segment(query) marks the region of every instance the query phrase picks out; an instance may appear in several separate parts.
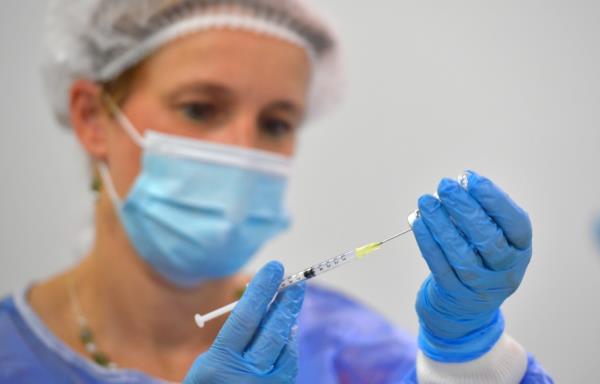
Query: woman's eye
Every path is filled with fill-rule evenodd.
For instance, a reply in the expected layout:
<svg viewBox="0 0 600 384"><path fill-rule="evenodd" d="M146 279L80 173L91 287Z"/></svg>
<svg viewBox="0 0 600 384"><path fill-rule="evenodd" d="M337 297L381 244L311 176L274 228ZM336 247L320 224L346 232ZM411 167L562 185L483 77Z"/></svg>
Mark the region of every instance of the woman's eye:
<svg viewBox="0 0 600 384"><path fill-rule="evenodd" d="M280 138L290 134L293 128L291 124L284 120L276 118L263 118L260 123L260 128L262 132L273 138Z"/></svg>
<svg viewBox="0 0 600 384"><path fill-rule="evenodd" d="M207 103L189 103L185 104L181 107L185 116L190 119L197 122L204 122L209 121L213 119L217 116L218 112L217 108L215 105Z"/></svg>

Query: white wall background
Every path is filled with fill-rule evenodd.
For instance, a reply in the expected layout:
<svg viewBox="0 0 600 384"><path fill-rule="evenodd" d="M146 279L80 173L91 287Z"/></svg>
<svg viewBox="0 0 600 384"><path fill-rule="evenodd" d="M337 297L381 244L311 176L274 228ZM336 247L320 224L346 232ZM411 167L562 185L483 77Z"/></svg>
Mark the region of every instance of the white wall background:
<svg viewBox="0 0 600 384"><path fill-rule="evenodd" d="M492 177L531 213L535 231L535 254L524 285L504 307L509 330L562 382L590 382L599 375L596 361L600 353L600 254L593 240L592 222L600 207L599 154L600 132L600 2L579 0L408 1L374 0L367 2L317 1L336 20L345 45L348 80L346 101L335 113L305 130L290 199L295 218L295 229L267 248L253 265L279 257L291 271L354 246L383 237L405 227L405 216L414 208L419 194L432 192L442 176L454 176L467 167ZM41 90L39 67L44 6L37 0L4 0L0 18L0 186L0 294L4 295L19 286L61 270L78 259L77 240L89 217L90 197L85 176L86 163L70 134L60 130L51 118ZM329 275L321 281L349 292L413 333L417 330L413 304L416 291L428 272L411 237L391 244L373 258Z"/></svg>

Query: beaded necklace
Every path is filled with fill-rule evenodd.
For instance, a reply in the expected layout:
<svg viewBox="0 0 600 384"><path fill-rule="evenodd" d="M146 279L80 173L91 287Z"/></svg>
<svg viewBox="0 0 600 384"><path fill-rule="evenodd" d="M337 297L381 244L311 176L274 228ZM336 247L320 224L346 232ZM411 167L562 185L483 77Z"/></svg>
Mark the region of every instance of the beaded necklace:
<svg viewBox="0 0 600 384"><path fill-rule="evenodd" d="M71 305L75 314L79 328L79 339L92 360L98 365L112 369L116 369L117 365L111 361L107 354L100 350L95 340L94 334L86 318L83 314L79 301L77 297L72 279L69 279L69 284L68 288Z"/></svg>
<svg viewBox="0 0 600 384"><path fill-rule="evenodd" d="M68 291L72 308L76 317L79 328L79 339L92 360L97 364L104 367L112 369L118 368L117 363L112 362L107 354L99 349L93 332L86 317L83 314L75 289L73 279L71 278L68 285ZM245 290L245 287L240 287L236 289L234 294L237 299L241 298Z"/></svg>

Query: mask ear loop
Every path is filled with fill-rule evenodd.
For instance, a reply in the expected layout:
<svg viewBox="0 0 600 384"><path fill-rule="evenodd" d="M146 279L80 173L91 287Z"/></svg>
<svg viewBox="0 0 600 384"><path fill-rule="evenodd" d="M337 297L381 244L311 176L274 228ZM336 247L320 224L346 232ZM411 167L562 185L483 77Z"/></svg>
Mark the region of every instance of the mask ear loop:
<svg viewBox="0 0 600 384"><path fill-rule="evenodd" d="M116 104L109 95L104 94L103 97L110 111L114 116L118 124L133 141L142 148L144 148L144 139L140 133L135 128L128 118L124 115ZM105 185L110 198L117 209L120 209L123 203L117 192L115 187L107 165L105 162L98 162L97 164L100 175L104 185Z"/></svg>
<svg viewBox="0 0 600 384"><path fill-rule="evenodd" d="M104 185L105 186L111 200L117 209L119 211L122 205L122 201L118 194L116 190L109 171L107 165L103 162L99 162L97 165L100 175Z"/></svg>
<svg viewBox="0 0 600 384"><path fill-rule="evenodd" d="M106 103L117 122L120 126L131 139L142 148L144 148L144 139L142 135L137 131L129 119L124 115L119 107L113 100L110 96L105 93L104 92L103 97Z"/></svg>

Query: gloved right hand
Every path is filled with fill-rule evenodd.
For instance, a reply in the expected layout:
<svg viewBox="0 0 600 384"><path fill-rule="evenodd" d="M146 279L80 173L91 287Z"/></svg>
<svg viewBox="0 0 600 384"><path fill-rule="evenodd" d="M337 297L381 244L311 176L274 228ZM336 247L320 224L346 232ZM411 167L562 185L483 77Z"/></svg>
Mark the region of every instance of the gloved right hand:
<svg viewBox="0 0 600 384"><path fill-rule="evenodd" d="M198 357L185 379L184 384L257 383L293 383L297 374L297 344L293 330L304 299L304 284L297 284L282 291L273 303L269 305L276 293L283 277L283 266L277 262L269 262L255 276L209 350Z"/></svg>
<svg viewBox="0 0 600 384"><path fill-rule="evenodd" d="M418 292L416 307L420 322L419 346L427 356L437 361L454 363L474 360L490 350L504 332L504 322L499 307L518 288L524 276L532 254L532 228L528 214L490 180L470 171L461 178L461 183L448 179L443 179L438 188L439 199L428 194L419 199L419 214L411 225L421 252L432 272Z"/></svg>

